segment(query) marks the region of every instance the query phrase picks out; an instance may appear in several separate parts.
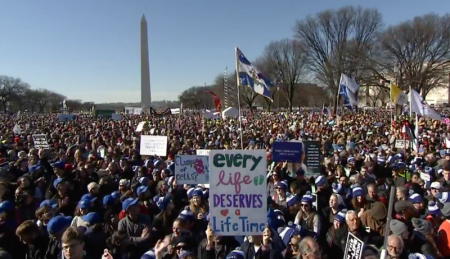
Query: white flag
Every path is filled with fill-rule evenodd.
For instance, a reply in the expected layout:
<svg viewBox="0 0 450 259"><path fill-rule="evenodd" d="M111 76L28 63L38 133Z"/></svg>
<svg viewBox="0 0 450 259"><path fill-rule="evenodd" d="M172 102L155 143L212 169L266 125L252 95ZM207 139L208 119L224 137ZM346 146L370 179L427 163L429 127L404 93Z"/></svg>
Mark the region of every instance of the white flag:
<svg viewBox="0 0 450 259"><path fill-rule="evenodd" d="M410 104L410 108L412 112L414 112L419 115L424 117L428 117L435 120L440 120L442 119L440 115L438 114L425 103L422 98L415 90L411 90L410 93L410 100L411 100Z"/></svg>

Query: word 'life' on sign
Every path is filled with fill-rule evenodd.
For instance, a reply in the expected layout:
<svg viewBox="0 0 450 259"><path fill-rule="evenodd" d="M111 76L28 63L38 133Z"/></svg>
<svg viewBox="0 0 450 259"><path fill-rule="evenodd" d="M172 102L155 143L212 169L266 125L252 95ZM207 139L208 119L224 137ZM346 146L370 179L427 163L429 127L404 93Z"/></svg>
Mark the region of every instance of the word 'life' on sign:
<svg viewBox="0 0 450 259"><path fill-rule="evenodd" d="M175 158L175 178L178 185L183 184L209 184L209 164L207 156L189 155L176 155Z"/></svg>
<svg viewBox="0 0 450 259"><path fill-rule="evenodd" d="M263 233L266 223L267 194L266 187L266 179L265 175L266 167L265 150L211 150L209 158L210 182L210 220L212 228L215 234L224 236L249 235L258 235Z"/></svg>

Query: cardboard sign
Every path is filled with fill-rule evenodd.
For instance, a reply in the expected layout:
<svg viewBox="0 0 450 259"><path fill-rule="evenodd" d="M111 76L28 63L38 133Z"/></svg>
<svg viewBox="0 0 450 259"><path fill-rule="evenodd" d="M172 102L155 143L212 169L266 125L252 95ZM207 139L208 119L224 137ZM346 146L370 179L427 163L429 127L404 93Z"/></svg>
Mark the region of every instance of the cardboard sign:
<svg viewBox="0 0 450 259"><path fill-rule="evenodd" d="M267 204L266 171L267 163L265 150L211 150L209 159L210 179L210 221L212 229L215 235L226 236L259 235L263 234L267 220Z"/></svg>
<svg viewBox="0 0 450 259"><path fill-rule="evenodd" d="M272 160L276 162L289 161L287 162L296 163L301 163L301 158L303 147L303 143L299 142L274 142L272 146Z"/></svg>
<svg viewBox="0 0 450 259"><path fill-rule="evenodd" d="M185 184L209 184L209 164L207 156L189 155L176 155L175 158L175 178L178 185Z"/></svg>
<svg viewBox="0 0 450 259"><path fill-rule="evenodd" d="M305 173L307 176L316 175L320 175L321 158L319 142L317 141L303 141L305 152L305 159L304 164L306 165L306 169Z"/></svg>
<svg viewBox="0 0 450 259"><path fill-rule="evenodd" d="M404 140L396 139L395 142L395 148L400 149L408 149L410 146L410 141L408 140Z"/></svg>
<svg viewBox="0 0 450 259"><path fill-rule="evenodd" d="M142 135L140 141L140 154L143 155L149 155L166 156L167 154L167 136L158 136L146 135Z"/></svg>
<svg viewBox="0 0 450 259"><path fill-rule="evenodd" d="M209 156L209 154L211 150L205 149L197 149L196 152L197 155L204 156Z"/></svg>
<svg viewBox="0 0 450 259"><path fill-rule="evenodd" d="M349 232L348 234L345 251L344 255L344 259L361 259L363 254L364 244L364 242Z"/></svg>
<svg viewBox="0 0 450 259"><path fill-rule="evenodd" d="M32 136L34 145L36 149L37 148L40 149L40 148L45 149L49 149L49 145L45 134L33 134Z"/></svg>

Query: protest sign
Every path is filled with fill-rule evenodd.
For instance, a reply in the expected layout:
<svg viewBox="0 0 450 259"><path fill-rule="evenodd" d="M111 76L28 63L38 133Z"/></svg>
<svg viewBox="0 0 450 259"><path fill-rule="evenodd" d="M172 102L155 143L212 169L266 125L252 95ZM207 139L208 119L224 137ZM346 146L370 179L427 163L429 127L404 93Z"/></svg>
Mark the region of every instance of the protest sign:
<svg viewBox="0 0 450 259"><path fill-rule="evenodd" d="M210 182L210 221L212 229L215 235L224 236L257 235L261 235L265 228L267 220L267 201L266 178L266 171L267 163L265 150L211 150L209 158Z"/></svg>
<svg viewBox="0 0 450 259"><path fill-rule="evenodd" d="M206 149L197 149L196 152L197 155L204 156L208 156L210 152L210 150Z"/></svg>
<svg viewBox="0 0 450 259"><path fill-rule="evenodd" d="M34 134L32 135L33 141L35 148L49 149L49 145L45 134Z"/></svg>
<svg viewBox="0 0 450 259"><path fill-rule="evenodd" d="M167 136L158 136L146 135L142 135L140 141L140 154L143 155L149 155L166 156L167 148Z"/></svg>
<svg viewBox="0 0 450 259"><path fill-rule="evenodd" d="M306 166L306 170L305 174L308 176L315 175L319 175L320 173L321 158L320 151L319 142L317 141L303 141L305 153L305 159L304 163Z"/></svg>
<svg viewBox="0 0 450 259"><path fill-rule="evenodd" d="M410 143L409 140L396 139L395 142L395 148L400 149L408 149L410 147Z"/></svg>
<svg viewBox="0 0 450 259"><path fill-rule="evenodd" d="M364 242L351 233L348 233L344 256L344 259L361 259L363 254L364 244Z"/></svg>
<svg viewBox="0 0 450 259"><path fill-rule="evenodd" d="M209 184L209 169L208 158L207 156L189 155L177 155L175 158L175 178L178 185L187 184Z"/></svg>
<svg viewBox="0 0 450 259"><path fill-rule="evenodd" d="M274 142L272 146L272 161L278 162L287 161L293 163L301 163L301 157L303 146L304 145L300 142Z"/></svg>

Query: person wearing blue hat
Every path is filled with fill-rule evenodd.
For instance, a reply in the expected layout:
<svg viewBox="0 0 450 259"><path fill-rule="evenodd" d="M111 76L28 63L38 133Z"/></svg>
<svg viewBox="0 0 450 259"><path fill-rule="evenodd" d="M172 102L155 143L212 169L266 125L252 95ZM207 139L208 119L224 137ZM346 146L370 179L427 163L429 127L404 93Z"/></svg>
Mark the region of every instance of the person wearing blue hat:
<svg viewBox="0 0 450 259"><path fill-rule="evenodd" d="M85 221L81 218L86 215L90 212L90 209L91 205L89 200L87 199L83 199L78 202L77 209L75 213L76 216L74 217L72 221L71 226L79 227L80 226L85 226Z"/></svg>
<svg viewBox="0 0 450 259"><path fill-rule="evenodd" d="M192 198L189 205L192 212L193 212L197 219L204 219L209 210L208 202L204 199L203 194L203 189L201 188L195 188L192 194Z"/></svg>
<svg viewBox="0 0 450 259"><path fill-rule="evenodd" d="M138 200L133 198L126 198L122 203L122 209L125 213L125 217L119 221L118 226L118 231L125 231L129 237L129 241L136 246L137 252L143 254L147 251L150 244L150 231L152 228L152 223L148 215L139 214L139 207Z"/></svg>
<svg viewBox="0 0 450 259"><path fill-rule="evenodd" d="M299 212L297 214L295 218L294 224L299 225L305 226L306 229L315 233L320 234L321 228L321 223L319 214L316 212L312 205L314 198L310 193L306 193L301 199L301 208Z"/></svg>
<svg viewBox="0 0 450 259"><path fill-rule="evenodd" d="M13 213L14 207L13 203L7 200L0 202L0 223L1 223L8 227L10 230L15 231L16 226L17 228L17 223L15 219L13 217Z"/></svg>
<svg viewBox="0 0 450 259"><path fill-rule="evenodd" d="M167 221L167 219L174 218L173 211L175 207L170 196L166 196L164 197L160 197L156 204L161 212L157 215L156 215L153 221L153 227L156 231L157 238L163 238L171 233L172 233L172 225L170 221Z"/></svg>
<svg viewBox="0 0 450 259"><path fill-rule="evenodd" d="M70 227L72 219L71 217L66 217L62 215L58 215L49 220L47 227L47 231L50 235L50 239L46 256L46 258L62 258L61 243L61 238L65 230Z"/></svg>
<svg viewBox="0 0 450 259"><path fill-rule="evenodd" d="M84 224L86 227L93 226L95 224L101 223L101 219L99 214L95 212L90 212L82 216L81 215L81 220L82 220L86 223Z"/></svg>

